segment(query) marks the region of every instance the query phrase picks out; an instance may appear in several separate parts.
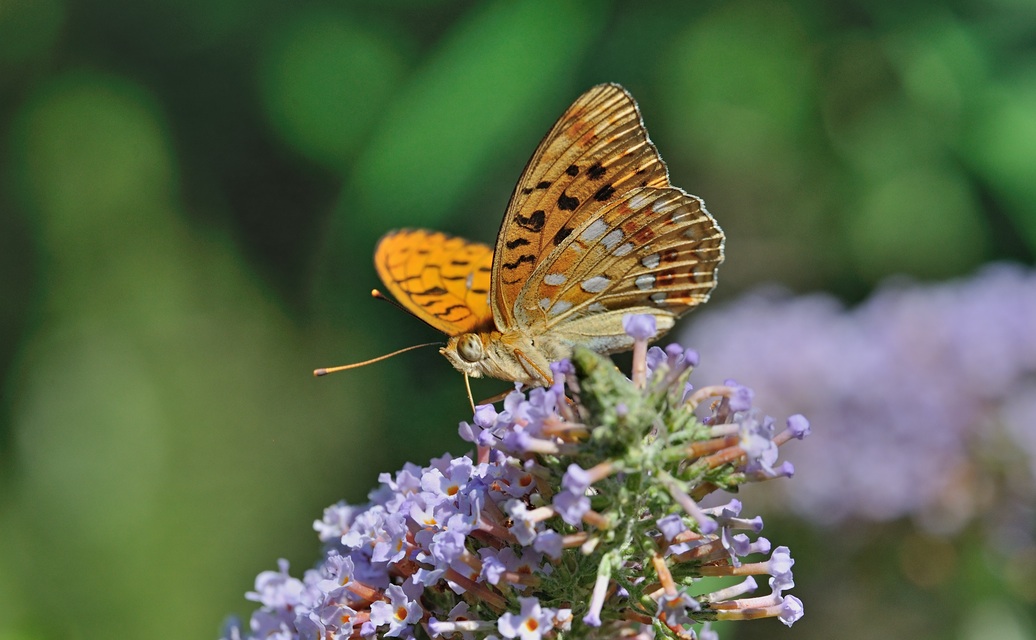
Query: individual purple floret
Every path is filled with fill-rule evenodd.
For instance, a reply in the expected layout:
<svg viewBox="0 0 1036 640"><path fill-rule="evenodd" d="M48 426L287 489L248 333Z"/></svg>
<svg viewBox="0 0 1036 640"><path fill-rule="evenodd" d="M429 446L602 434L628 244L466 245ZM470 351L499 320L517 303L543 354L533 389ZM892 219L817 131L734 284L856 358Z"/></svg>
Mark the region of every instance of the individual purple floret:
<svg viewBox="0 0 1036 640"><path fill-rule="evenodd" d="M231 621L222 636L227 640L397 638L512 639L653 637L660 628L666 637L694 638L693 625L703 624L700 638L716 638L708 622L772 617L789 624L801 615L801 602L782 593L793 586L790 554L759 536L763 520L742 516L740 500L711 508L698 505L712 491L781 476L776 459L779 446L808 433L808 422L794 415L782 431L753 405L751 392L736 384L705 386L689 393L687 380L698 354L678 347L647 350L647 339L654 335L654 317L629 317L627 327L636 341L634 367L641 380L628 380L607 359L588 351L577 351L572 361L554 364L552 386L508 394L501 408L478 406L471 423L460 423L460 436L479 447L478 458L444 456L424 466L409 464L395 474L382 474L366 505L333 504L314 525L325 548L324 559L300 578L291 577L286 563L260 574L248 598L260 604L246 627ZM707 576L739 577L742 582L721 588L698 579ZM759 584L752 576L769 576L770 594L746 598Z"/></svg>

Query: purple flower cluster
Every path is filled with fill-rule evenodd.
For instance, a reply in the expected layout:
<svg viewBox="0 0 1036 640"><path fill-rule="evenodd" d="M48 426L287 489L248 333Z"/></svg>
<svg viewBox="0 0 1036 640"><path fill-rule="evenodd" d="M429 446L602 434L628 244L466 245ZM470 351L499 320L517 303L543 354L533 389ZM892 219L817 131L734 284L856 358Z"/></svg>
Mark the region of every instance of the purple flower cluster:
<svg viewBox="0 0 1036 640"><path fill-rule="evenodd" d="M333 504L314 525L326 549L322 562L296 579L282 560L279 570L260 573L248 598L260 604L246 628L234 621L226 626L225 640L257 639L413 637L512 638L531 640L556 636L653 638L659 627L682 638L697 638L690 624L705 623L701 638L714 637L709 621L776 617L789 626L803 614L800 600L783 593L794 586L789 551L759 536L762 519L742 517L739 500L707 509L697 504L709 493L748 482L792 475L790 464L776 465L777 446L810 432L804 417L792 416L783 430L753 407L749 390L730 384L691 389L686 380L698 355L676 346L646 349L646 340L654 334L653 317L633 319L629 331L640 343L633 369L645 372L641 379L628 380L607 360L586 350L553 367L554 385L507 395L501 410L489 405L478 406L473 421L460 423L460 436L476 445L476 456L434 458L426 467L409 464L394 475L384 473L366 505ZM738 583L712 592L699 581L706 576L741 577ZM769 594L747 598L761 575L768 576Z"/></svg>
<svg viewBox="0 0 1036 640"><path fill-rule="evenodd" d="M1031 513L1014 507L1032 503L1036 495L1036 273L1015 266L990 266L969 279L937 285L889 283L852 311L825 294L797 297L774 292L758 293L698 316L682 339L708 345L709 366L752 386L758 400L772 410L803 410L822 428L823 436L796 448L794 460L812 482L785 496L789 507L819 522L832 523L854 517L882 521L910 516L934 532L953 532L976 518L1018 531L1032 527L1003 521L1006 512Z"/></svg>

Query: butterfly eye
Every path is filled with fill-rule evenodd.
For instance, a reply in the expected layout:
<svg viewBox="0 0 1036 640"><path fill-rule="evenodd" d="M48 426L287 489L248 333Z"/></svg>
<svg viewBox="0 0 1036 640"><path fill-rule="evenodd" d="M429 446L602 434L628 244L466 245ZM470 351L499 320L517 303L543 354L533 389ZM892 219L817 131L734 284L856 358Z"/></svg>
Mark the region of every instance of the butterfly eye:
<svg viewBox="0 0 1036 640"><path fill-rule="evenodd" d="M469 333L461 336L457 346L457 350L461 357L468 362L474 363L482 359L483 353L483 345L481 339L475 334Z"/></svg>

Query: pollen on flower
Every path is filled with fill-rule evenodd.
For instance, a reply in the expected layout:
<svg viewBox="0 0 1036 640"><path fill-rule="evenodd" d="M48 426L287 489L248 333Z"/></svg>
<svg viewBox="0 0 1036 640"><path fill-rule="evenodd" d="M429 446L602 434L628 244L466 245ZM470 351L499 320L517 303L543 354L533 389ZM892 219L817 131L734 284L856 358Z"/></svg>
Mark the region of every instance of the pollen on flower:
<svg viewBox="0 0 1036 640"><path fill-rule="evenodd" d="M809 434L808 421L793 415L781 431L753 405L751 391L732 382L700 386L691 394L688 379L698 359L695 352L676 346L646 348L654 332L654 317L642 316L625 321L635 343L633 380L624 377L606 358L585 350L552 367L556 382L550 387L508 394L501 407L479 406L472 422L459 425L461 437L487 451L484 458L442 456L423 466L408 464L395 474L381 474L379 487L364 505L334 504L314 526L325 546L323 559L297 579L289 574L287 563L259 575L248 598L260 603L248 626L229 624L223 639L293 638L458 637L469 640L497 637L536 640L547 638L716 638L709 622L773 617L788 625L803 615L801 601L783 592L793 587L791 552L758 536L762 519L743 516L740 500L708 508L700 504L710 492L782 476L776 461L778 447ZM713 591L702 587L704 576L741 577L740 583ZM753 576L769 576L770 594L746 598L759 584Z"/></svg>

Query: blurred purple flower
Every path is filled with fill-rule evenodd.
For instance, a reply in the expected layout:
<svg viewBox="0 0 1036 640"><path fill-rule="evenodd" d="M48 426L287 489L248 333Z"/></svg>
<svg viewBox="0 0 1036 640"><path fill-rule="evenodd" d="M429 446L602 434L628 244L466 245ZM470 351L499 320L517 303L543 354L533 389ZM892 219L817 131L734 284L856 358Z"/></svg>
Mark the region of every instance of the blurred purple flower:
<svg viewBox="0 0 1036 640"><path fill-rule="evenodd" d="M1036 273L1019 267L996 264L969 278L932 286L891 281L858 307L848 310L829 295L793 296L773 290L752 294L726 307L701 313L682 338L704 347L707 362L698 370L707 378L721 371L749 385L769 411L785 415L801 411L809 415L819 434L794 450L795 466L811 480L785 497L792 508L818 522L831 523L858 517L879 521L910 517L935 532L951 532L984 515L984 498L998 484L982 468L1009 474L1000 507L1033 500L1036 488ZM788 422L793 432L804 427L797 417Z"/></svg>

